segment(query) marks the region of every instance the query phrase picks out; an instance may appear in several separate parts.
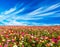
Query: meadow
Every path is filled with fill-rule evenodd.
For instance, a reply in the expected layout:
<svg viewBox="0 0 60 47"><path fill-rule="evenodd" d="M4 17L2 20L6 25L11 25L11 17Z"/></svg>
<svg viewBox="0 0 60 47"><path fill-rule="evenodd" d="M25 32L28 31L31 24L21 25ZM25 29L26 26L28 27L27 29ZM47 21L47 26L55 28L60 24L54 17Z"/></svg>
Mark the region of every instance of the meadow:
<svg viewBox="0 0 60 47"><path fill-rule="evenodd" d="M0 47L60 47L60 26L0 26Z"/></svg>

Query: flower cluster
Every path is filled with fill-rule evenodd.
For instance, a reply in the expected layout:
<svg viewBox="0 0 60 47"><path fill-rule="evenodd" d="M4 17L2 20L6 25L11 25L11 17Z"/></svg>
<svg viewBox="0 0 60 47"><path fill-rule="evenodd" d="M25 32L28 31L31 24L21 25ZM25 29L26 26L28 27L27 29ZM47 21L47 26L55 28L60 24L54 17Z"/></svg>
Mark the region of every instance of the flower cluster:
<svg viewBox="0 0 60 47"><path fill-rule="evenodd" d="M54 31L50 31L43 29L45 30L35 29L22 29L16 30L18 29L14 30L16 29L13 30L13 29L10 30L0 31L1 35L0 33L0 47L60 47L60 31L58 30L56 31L52 30Z"/></svg>

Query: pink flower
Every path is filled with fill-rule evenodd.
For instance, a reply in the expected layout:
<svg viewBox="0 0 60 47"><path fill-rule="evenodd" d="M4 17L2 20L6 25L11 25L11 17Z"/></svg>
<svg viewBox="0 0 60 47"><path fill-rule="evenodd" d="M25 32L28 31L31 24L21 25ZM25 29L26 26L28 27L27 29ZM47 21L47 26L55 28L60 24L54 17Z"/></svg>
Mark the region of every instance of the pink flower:
<svg viewBox="0 0 60 47"><path fill-rule="evenodd" d="M24 47L24 45L21 46Z"/></svg>
<svg viewBox="0 0 60 47"><path fill-rule="evenodd" d="M52 42L57 43L59 41L55 38L52 38Z"/></svg>
<svg viewBox="0 0 60 47"><path fill-rule="evenodd" d="M21 35L24 36L26 34L23 32L21 32Z"/></svg>
<svg viewBox="0 0 60 47"><path fill-rule="evenodd" d="M2 47L2 45L0 45L0 47Z"/></svg>
<svg viewBox="0 0 60 47"><path fill-rule="evenodd" d="M7 42L10 42L12 40L7 40Z"/></svg>
<svg viewBox="0 0 60 47"><path fill-rule="evenodd" d="M50 39L48 38L50 37L45 37L46 40Z"/></svg>
<svg viewBox="0 0 60 47"><path fill-rule="evenodd" d="M45 36L41 36L40 39L45 39Z"/></svg>
<svg viewBox="0 0 60 47"><path fill-rule="evenodd" d="M4 47L8 47L8 44L5 44Z"/></svg>
<svg viewBox="0 0 60 47"><path fill-rule="evenodd" d="M16 40L12 39L12 43L13 42Z"/></svg>

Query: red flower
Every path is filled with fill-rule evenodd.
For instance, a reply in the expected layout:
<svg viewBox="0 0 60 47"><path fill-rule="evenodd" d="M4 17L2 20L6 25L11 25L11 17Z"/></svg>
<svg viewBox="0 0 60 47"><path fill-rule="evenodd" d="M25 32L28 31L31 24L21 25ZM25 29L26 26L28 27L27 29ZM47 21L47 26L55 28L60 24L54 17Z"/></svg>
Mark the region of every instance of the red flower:
<svg viewBox="0 0 60 47"><path fill-rule="evenodd" d="M14 46L11 44L10 44L10 47Z"/></svg>
<svg viewBox="0 0 60 47"><path fill-rule="evenodd" d="M9 38L9 35L4 36L7 38Z"/></svg>
<svg viewBox="0 0 60 47"><path fill-rule="evenodd" d="M32 39L27 40L30 42L32 42Z"/></svg>
<svg viewBox="0 0 60 47"><path fill-rule="evenodd" d="M35 41L39 41L39 38L35 38Z"/></svg>
<svg viewBox="0 0 60 47"><path fill-rule="evenodd" d="M60 36L58 36L57 39L60 40Z"/></svg>
<svg viewBox="0 0 60 47"><path fill-rule="evenodd" d="M45 45L48 47L52 46L48 43Z"/></svg>
<svg viewBox="0 0 60 47"><path fill-rule="evenodd" d="M32 46L35 46L35 44L32 44Z"/></svg>

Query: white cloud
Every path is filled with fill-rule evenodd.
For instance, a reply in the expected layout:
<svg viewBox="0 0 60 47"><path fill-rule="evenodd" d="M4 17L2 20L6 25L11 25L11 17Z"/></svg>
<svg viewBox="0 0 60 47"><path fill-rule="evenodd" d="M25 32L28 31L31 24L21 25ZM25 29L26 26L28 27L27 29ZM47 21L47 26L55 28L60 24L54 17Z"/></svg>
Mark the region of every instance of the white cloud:
<svg viewBox="0 0 60 47"><path fill-rule="evenodd" d="M40 14L36 15L39 16L48 16L56 13L56 10L55 12L51 12Z"/></svg>
<svg viewBox="0 0 60 47"><path fill-rule="evenodd" d="M53 10L59 7L60 7L60 3L56 3L58 4L55 4L51 6L46 8L46 9L41 12L41 13Z"/></svg>
<svg viewBox="0 0 60 47"><path fill-rule="evenodd" d="M7 17L5 15L0 15L0 22L2 21Z"/></svg>
<svg viewBox="0 0 60 47"><path fill-rule="evenodd" d="M56 12L60 12L58 11L52 11L54 12L50 12L38 14L34 15L35 14L30 15L26 15L26 17L37 17L40 18L44 16L49 16L56 13ZM40 16L41 17L39 17L39 16Z"/></svg>
<svg viewBox="0 0 60 47"><path fill-rule="evenodd" d="M41 12L43 8L44 7L41 7L27 14L28 15L35 15L41 13Z"/></svg>
<svg viewBox="0 0 60 47"><path fill-rule="evenodd" d="M42 24L42 26L57 26L55 25L59 26L60 24Z"/></svg>
<svg viewBox="0 0 60 47"><path fill-rule="evenodd" d="M1 12L1 14L0 14L0 22L2 22L3 20L8 20L8 18L11 19L12 17L15 17L16 18L15 16L16 16L17 13L22 12L24 10L24 8L21 9L19 11L15 11L24 4L23 3L21 4L19 6L17 5L14 8L10 8L9 10L6 10L7 11ZM18 7L17 7L18 6Z"/></svg>
<svg viewBox="0 0 60 47"><path fill-rule="evenodd" d="M58 4L55 4L46 8L45 10L44 7L41 7L25 15L29 16L32 16L40 14L40 15L45 12L53 10L59 7L60 7L60 3L56 3ZM55 11L48 13L42 15L50 14L54 14L56 12ZM44 10L43 11L43 9L44 9Z"/></svg>
<svg viewBox="0 0 60 47"><path fill-rule="evenodd" d="M17 16L19 17L13 17L13 19L18 20L38 20L43 18L37 17L38 18L31 17L27 17L23 16L25 17L21 16Z"/></svg>
<svg viewBox="0 0 60 47"><path fill-rule="evenodd" d="M15 11L23 5L24 3L19 4L18 2L13 8L10 8L10 9L0 13L6 15L7 15L11 13L12 15L12 11L14 14L14 10ZM15 13L22 11L20 10L16 12Z"/></svg>
<svg viewBox="0 0 60 47"><path fill-rule="evenodd" d="M14 11L16 10L16 8L12 8L4 12L5 15L9 14Z"/></svg>
<svg viewBox="0 0 60 47"><path fill-rule="evenodd" d="M25 10L25 8L23 8L19 10L11 14L11 15L15 15Z"/></svg>
<svg viewBox="0 0 60 47"><path fill-rule="evenodd" d="M57 23L51 24L53 23L50 24L44 23L32 22L32 24L31 22L32 26L57 26L55 25L59 26L60 24L55 24Z"/></svg>
<svg viewBox="0 0 60 47"><path fill-rule="evenodd" d="M23 22L18 22L14 20L6 23L5 24L5 25L9 25L20 26L18 25L23 26L24 24L24 26L28 25Z"/></svg>
<svg viewBox="0 0 60 47"><path fill-rule="evenodd" d="M4 12L3 11L3 15L0 15L0 22L4 23L6 25L25 25L25 26L30 24L36 26L36 25L39 26L39 25L42 26L43 24L43 26L56 25L60 25L60 24L49 24L41 23L31 22L27 22L21 21L23 22L18 22L15 20L26 20L24 21L31 20L38 20L43 18L43 15L44 16L48 16L56 13L57 12L59 11L55 11L46 13L43 13L57 8L60 7L60 4L58 3L56 4L55 4L51 6L46 9L42 10L44 8L42 7L41 7L37 9L34 11L33 11L30 13L23 15L17 16L17 14L23 12L25 9L25 7L24 7L17 11L14 11L18 8L15 7L8 10ZM6 20L10 22L5 22L2 20ZM40 17L38 16L42 16L42 17ZM12 14L12 12L13 12L13 13ZM37 17L36 18L36 16L37 16Z"/></svg>

